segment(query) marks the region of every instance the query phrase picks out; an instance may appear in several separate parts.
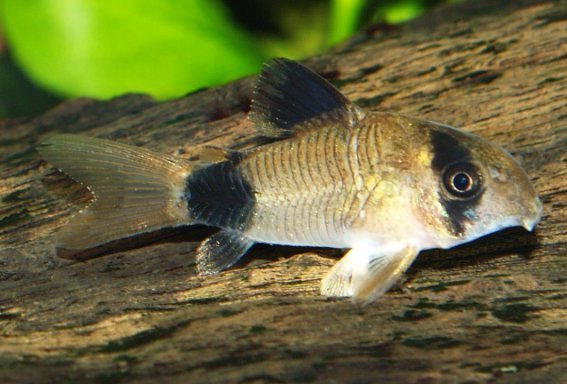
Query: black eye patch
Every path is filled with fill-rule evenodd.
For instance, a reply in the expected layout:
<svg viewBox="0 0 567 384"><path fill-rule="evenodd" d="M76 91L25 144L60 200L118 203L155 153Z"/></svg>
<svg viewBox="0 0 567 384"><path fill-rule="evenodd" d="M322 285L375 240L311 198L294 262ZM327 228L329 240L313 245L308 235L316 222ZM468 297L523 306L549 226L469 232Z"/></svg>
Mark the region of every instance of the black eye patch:
<svg viewBox="0 0 567 384"><path fill-rule="evenodd" d="M473 163L473 156L469 149L458 138L459 132L440 129L433 129L430 137L433 156L431 166L440 181L439 200L447 214L447 228L456 236L464 236L466 228L465 224L471 219L465 213L474 209L480 203L483 193L481 172Z"/></svg>
<svg viewBox="0 0 567 384"><path fill-rule="evenodd" d="M472 156L469 150L456 138L450 133L439 130L434 130L431 134L431 141L433 152L432 168L440 174L448 165L460 162L471 162Z"/></svg>

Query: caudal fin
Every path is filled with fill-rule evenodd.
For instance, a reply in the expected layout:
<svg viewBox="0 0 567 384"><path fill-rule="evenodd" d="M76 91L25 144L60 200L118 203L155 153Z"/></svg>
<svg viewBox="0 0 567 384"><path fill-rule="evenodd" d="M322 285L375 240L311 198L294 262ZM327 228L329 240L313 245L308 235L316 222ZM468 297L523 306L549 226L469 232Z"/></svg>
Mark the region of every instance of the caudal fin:
<svg viewBox="0 0 567 384"><path fill-rule="evenodd" d="M77 214L57 234L58 247L66 249L77 250L92 248L119 239L161 228L189 224L184 190L185 180L190 171L190 166L184 160L140 148L117 143L112 141L65 134L54 136L39 145L37 149L42 157L91 191L94 197L92 204Z"/></svg>

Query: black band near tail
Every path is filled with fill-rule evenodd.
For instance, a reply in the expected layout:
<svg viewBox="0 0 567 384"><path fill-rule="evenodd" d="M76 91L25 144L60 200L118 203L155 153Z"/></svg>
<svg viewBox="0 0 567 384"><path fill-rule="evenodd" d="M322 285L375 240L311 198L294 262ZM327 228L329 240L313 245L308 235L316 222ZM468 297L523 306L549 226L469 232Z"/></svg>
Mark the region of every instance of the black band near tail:
<svg viewBox="0 0 567 384"><path fill-rule="evenodd" d="M211 165L196 171L188 177L186 184L186 190L189 214L198 223L228 229L243 231L249 226L255 205L255 197L250 183L244 178L235 161L229 160L224 162Z"/></svg>

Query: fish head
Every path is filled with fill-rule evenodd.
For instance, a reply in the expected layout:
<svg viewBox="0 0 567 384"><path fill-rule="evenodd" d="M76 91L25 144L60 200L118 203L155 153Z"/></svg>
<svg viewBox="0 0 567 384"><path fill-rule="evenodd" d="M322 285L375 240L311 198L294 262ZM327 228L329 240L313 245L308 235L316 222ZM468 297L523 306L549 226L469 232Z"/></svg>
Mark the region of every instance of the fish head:
<svg viewBox="0 0 567 384"><path fill-rule="evenodd" d="M446 248L470 241L508 227L520 226L531 232L542 216L542 204L528 176L517 161L505 150L477 136L455 128L430 122L428 135L429 165L433 181L429 184L436 201L430 207L423 209L436 212L437 220L429 220L436 223L430 228L429 233L433 233L438 247Z"/></svg>

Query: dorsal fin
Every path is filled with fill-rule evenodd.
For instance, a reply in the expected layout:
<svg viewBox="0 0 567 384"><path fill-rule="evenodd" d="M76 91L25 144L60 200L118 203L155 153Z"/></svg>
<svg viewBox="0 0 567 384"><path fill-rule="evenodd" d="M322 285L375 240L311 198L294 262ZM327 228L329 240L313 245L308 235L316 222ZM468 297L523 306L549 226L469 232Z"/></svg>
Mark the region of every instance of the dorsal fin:
<svg viewBox="0 0 567 384"><path fill-rule="evenodd" d="M278 58L266 63L256 83L251 106L250 119L255 123L260 134L270 137L289 137L295 132L312 127L319 127L329 124L342 124L348 127L354 126L364 115L361 109L351 102L336 88L326 80L311 70L295 61L282 58Z"/></svg>

